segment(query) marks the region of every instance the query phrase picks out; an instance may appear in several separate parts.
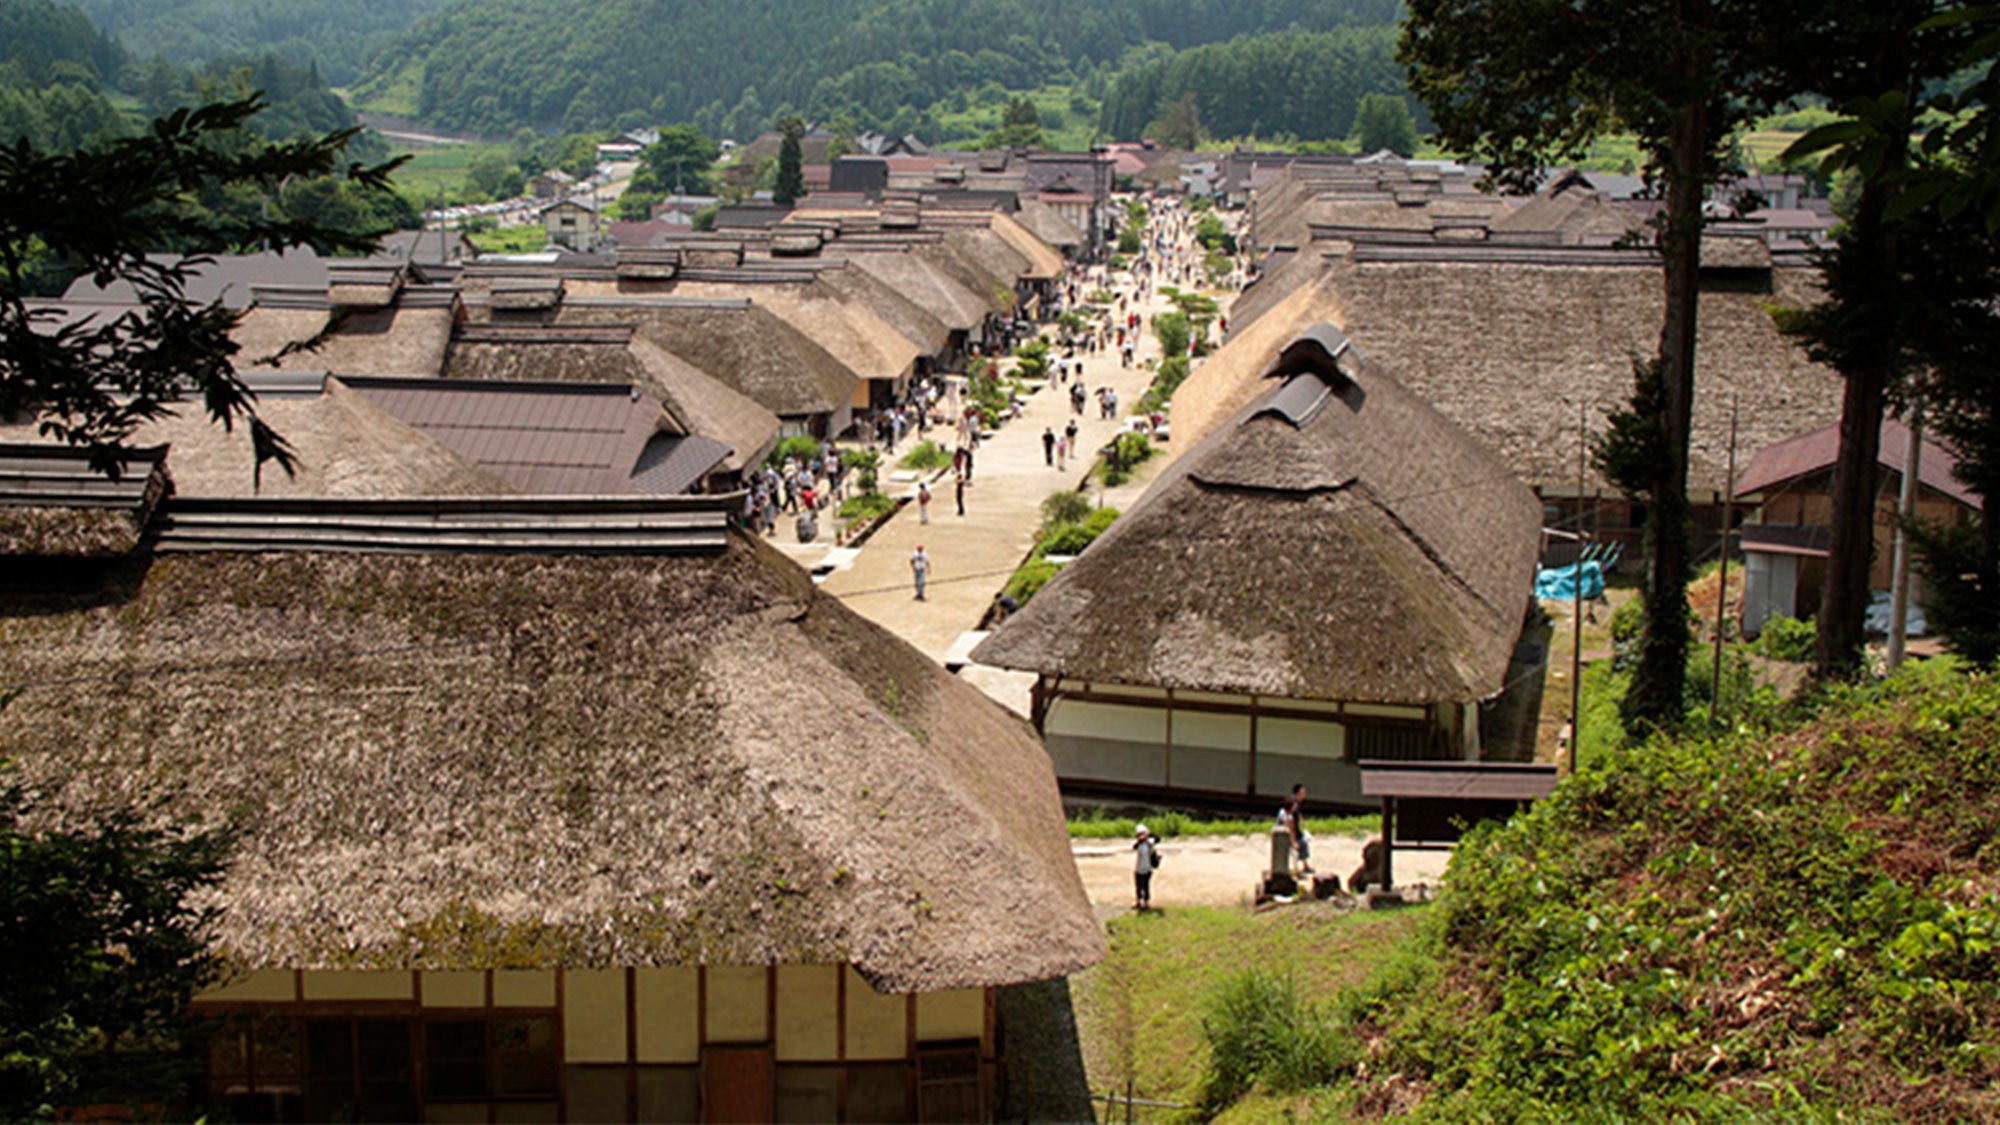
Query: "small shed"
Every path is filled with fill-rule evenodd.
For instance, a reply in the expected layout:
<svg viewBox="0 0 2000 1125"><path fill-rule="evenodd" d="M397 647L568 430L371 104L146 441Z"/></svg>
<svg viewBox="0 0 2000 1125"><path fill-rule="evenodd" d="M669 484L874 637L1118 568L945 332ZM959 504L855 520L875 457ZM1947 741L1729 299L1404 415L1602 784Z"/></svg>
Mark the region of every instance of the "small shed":
<svg viewBox="0 0 2000 1125"><path fill-rule="evenodd" d="M1508 818L1553 790L1559 777L1553 764L1486 762L1441 762L1368 760L1358 763L1362 796L1381 800L1382 824L1379 869L1369 881L1382 888L1394 888L1393 859L1394 850L1449 850L1476 822Z"/></svg>

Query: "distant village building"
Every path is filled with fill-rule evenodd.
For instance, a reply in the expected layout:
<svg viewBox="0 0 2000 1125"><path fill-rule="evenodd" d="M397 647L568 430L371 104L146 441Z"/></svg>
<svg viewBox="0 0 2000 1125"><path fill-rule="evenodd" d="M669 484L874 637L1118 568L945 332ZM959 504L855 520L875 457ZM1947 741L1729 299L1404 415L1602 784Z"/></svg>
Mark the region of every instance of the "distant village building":
<svg viewBox="0 0 2000 1125"><path fill-rule="evenodd" d="M540 200L552 200L565 197L575 190L577 179L561 169L549 169L535 176L531 182L531 193L533 198Z"/></svg>
<svg viewBox="0 0 2000 1125"><path fill-rule="evenodd" d="M659 130L649 128L624 132L610 140L597 145L597 159L601 162L627 162L639 160L645 149L660 142L661 135Z"/></svg>
<svg viewBox="0 0 2000 1125"><path fill-rule="evenodd" d="M1827 569L1833 508L1832 478L1839 451L1839 429L1836 423L1758 449L1736 483L1737 503L1749 514L1740 529L1740 546L1746 562L1741 628L1746 636L1756 636L1773 617L1810 618L1817 614ZM1892 585L1892 545L1910 432L1904 422L1885 419L1879 436L1877 503L1870 587L1885 602ZM1925 439L1920 454L1915 519L1926 524L1953 524L1975 519L1982 507L1979 497L1954 476L1957 457L1937 441ZM1911 602L1919 607L1926 601L1923 579L1913 572Z"/></svg>
<svg viewBox="0 0 2000 1125"><path fill-rule="evenodd" d="M227 976L195 997L209 1033L189 1050L199 1105L240 1120L664 1120L961 1121L1023 1116L1014 1060L1039 1048L1007 1024L1024 985L1059 979L1097 962L1105 948L1073 864L1048 758L1016 720L904 644L817 591L801 570L726 524L732 499L187 501L165 498L162 457L141 454L109 489L69 450L0 485L0 614L13 641L0 654L6 683L23 685L0 718L16 777L43 789L52 821L115 801L161 823L235 826L226 873L207 899Z"/></svg>
<svg viewBox="0 0 2000 1125"><path fill-rule="evenodd" d="M559 200L540 209L536 214L546 228L549 244L582 253L594 252L602 246L605 235L602 211L595 201L583 198L569 198Z"/></svg>
<svg viewBox="0 0 2000 1125"><path fill-rule="evenodd" d="M1251 402L1174 462L1128 513L971 653L978 662L1037 674L1031 713L1066 788L1149 799L1260 805L1303 782L1316 800L1359 807L1361 760L1476 761L1483 757L1482 707L1501 696L1526 615L1539 537L1539 505L1497 457L1398 383L1330 326L1320 324L1289 343L1268 365Z"/></svg>

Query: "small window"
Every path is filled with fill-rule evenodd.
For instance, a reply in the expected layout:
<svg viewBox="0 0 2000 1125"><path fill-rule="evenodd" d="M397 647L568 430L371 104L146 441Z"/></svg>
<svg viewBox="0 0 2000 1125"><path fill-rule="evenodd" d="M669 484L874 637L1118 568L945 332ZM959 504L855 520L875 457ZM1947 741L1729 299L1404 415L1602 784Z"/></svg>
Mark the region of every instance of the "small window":
<svg viewBox="0 0 2000 1125"><path fill-rule="evenodd" d="M430 1101L482 1101L491 1099L552 1097L556 1093L558 1064L553 1020L546 1017L499 1017L488 1019L438 1019L426 1023L427 1069L426 1093Z"/></svg>
<svg viewBox="0 0 2000 1125"><path fill-rule="evenodd" d="M919 1107L918 1120L924 1122L972 1122L984 1120L979 1043L973 1039L949 1043L918 1045L917 1068Z"/></svg>

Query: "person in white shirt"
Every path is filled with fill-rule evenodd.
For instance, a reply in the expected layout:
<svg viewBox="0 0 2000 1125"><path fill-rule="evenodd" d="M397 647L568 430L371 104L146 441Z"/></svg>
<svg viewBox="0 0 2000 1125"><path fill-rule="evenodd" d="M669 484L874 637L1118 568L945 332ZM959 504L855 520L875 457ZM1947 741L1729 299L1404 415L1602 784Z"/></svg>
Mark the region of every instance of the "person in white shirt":
<svg viewBox="0 0 2000 1125"><path fill-rule="evenodd" d="M1143 911L1150 908L1150 885L1153 874L1159 862L1158 850L1159 838L1151 834L1145 825L1141 824L1136 827L1136 838L1133 847L1135 854L1135 910Z"/></svg>

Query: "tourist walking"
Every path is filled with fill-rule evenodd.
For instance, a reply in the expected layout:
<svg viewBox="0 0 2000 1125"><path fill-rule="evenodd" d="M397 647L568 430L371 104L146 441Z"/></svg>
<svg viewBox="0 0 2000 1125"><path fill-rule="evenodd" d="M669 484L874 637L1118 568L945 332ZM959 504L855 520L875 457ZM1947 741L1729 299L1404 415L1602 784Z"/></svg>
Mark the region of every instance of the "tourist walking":
<svg viewBox="0 0 2000 1125"><path fill-rule="evenodd" d="M917 494L917 503L920 515L920 525L926 525L930 522L928 512L931 499L931 493L926 483L920 482Z"/></svg>
<svg viewBox="0 0 2000 1125"><path fill-rule="evenodd" d="M966 484L966 478L962 475L955 477L955 497L957 517L965 517L965 506L964 499Z"/></svg>
<svg viewBox="0 0 2000 1125"><path fill-rule="evenodd" d="M1066 467L1067 454L1069 450L1067 436L1055 440L1055 465L1059 472L1064 471Z"/></svg>
<svg viewBox="0 0 2000 1125"><path fill-rule="evenodd" d="M1152 877L1160 862L1160 856L1158 850L1159 838L1151 833L1143 823L1136 827L1136 836L1133 848L1135 855L1135 910L1142 911L1150 909L1150 894Z"/></svg>
<svg viewBox="0 0 2000 1125"><path fill-rule="evenodd" d="M923 545L919 544L915 548L909 562L912 573L915 592L915 600L926 600L926 590L931 568L931 561Z"/></svg>
<svg viewBox="0 0 2000 1125"><path fill-rule="evenodd" d="M1045 465L1054 465L1057 440L1051 427L1045 427L1041 440L1045 456Z"/></svg>

